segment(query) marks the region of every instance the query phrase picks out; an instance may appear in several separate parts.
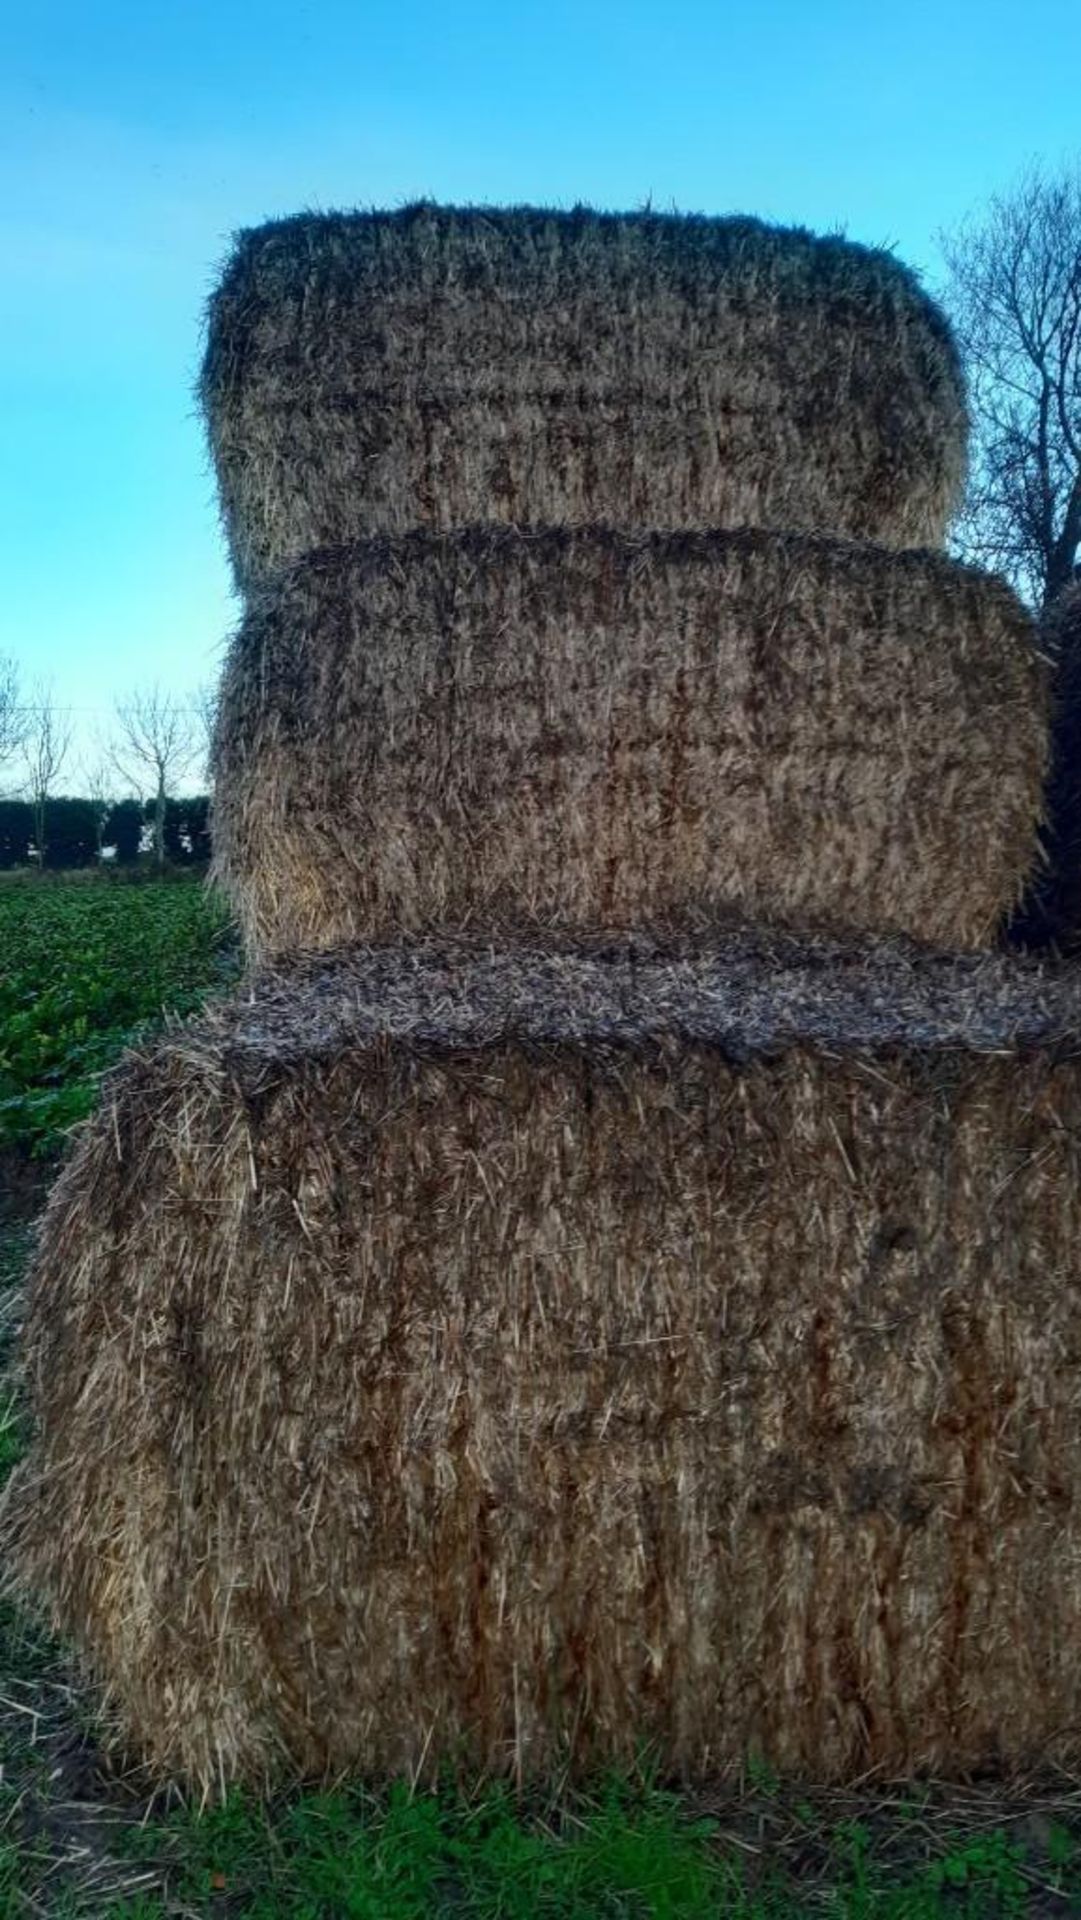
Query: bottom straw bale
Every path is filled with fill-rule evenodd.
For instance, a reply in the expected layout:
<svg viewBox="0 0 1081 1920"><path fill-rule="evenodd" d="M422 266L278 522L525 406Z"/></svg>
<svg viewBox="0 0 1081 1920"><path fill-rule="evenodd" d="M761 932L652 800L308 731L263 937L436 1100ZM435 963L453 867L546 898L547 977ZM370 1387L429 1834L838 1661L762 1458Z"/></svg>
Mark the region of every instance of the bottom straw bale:
<svg viewBox="0 0 1081 1920"><path fill-rule="evenodd" d="M111 1691L124 1737L155 1763L207 1786L294 1770L428 1771L453 1761L532 1775L629 1757L645 1743L672 1774L725 1772L757 1753L777 1769L838 1781L878 1768L959 1771L988 1762L1081 1761L1081 984L1020 959L756 943L737 934L708 953L627 945L489 955L479 949L361 950L297 964L126 1059L52 1196L33 1273L25 1354L37 1436L9 1494L4 1524L20 1590L39 1597Z"/></svg>

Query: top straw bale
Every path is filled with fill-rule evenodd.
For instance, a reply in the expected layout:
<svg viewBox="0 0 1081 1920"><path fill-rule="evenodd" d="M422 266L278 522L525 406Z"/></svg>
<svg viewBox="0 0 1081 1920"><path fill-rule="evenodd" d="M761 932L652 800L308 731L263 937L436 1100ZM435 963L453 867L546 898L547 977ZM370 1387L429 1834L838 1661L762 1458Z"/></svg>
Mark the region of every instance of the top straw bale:
<svg viewBox="0 0 1081 1920"><path fill-rule="evenodd" d="M821 531L898 546L939 545L964 479L967 419L959 359L946 320L909 271L886 252L744 218L418 206L396 211L298 216L242 232L211 305L201 392L237 580L247 590L271 569L314 548L422 526L577 524L590 521L657 530L710 525Z"/></svg>

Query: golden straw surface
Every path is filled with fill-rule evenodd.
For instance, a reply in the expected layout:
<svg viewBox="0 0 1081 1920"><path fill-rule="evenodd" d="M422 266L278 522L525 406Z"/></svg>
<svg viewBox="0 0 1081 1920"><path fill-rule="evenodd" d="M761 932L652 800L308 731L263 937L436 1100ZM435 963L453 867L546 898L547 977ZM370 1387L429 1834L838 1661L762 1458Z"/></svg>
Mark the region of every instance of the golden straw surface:
<svg viewBox="0 0 1081 1920"><path fill-rule="evenodd" d="M1015 905L1036 861L1048 738L1045 674L1027 614L1003 583L938 556L751 531L629 536L598 528L523 534L501 528L378 539L308 557L254 600L227 659L215 760L215 872L234 902L253 955L464 926L488 934L510 925L653 928L738 912L774 922L905 934L950 946L986 945Z"/></svg>
<svg viewBox="0 0 1081 1920"><path fill-rule="evenodd" d="M690 1775L736 1769L752 1751L775 1767L840 1781L879 1769L960 1774L990 1761L1081 1760L1081 1523L1073 1493L1081 1473L1081 981L1016 960L732 937L711 950L625 941L493 952L467 945L355 951L276 970L245 994L131 1055L114 1075L51 1200L32 1277L26 1355L38 1433L7 1499L8 1562L112 1691L122 1735L158 1765L204 1784L344 1767L427 1774L452 1761L537 1777L653 1748L662 1768Z"/></svg>
<svg viewBox="0 0 1081 1920"><path fill-rule="evenodd" d="M890 254L749 219L420 205L388 212L296 216L242 233L211 303L201 394L237 578L245 590L308 549L382 533L483 522L573 524L606 520L639 528L759 525L824 531L901 546L941 543L964 481L968 421L959 358L945 316Z"/></svg>

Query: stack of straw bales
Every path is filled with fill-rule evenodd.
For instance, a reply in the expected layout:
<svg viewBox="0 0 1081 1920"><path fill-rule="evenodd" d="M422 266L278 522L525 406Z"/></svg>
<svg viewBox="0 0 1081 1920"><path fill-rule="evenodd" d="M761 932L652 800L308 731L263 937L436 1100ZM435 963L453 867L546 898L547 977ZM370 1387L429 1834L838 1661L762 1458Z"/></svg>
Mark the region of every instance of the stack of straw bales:
<svg viewBox="0 0 1081 1920"><path fill-rule="evenodd" d="M940 542L964 477L966 411L956 352L941 314L890 256L749 221L417 208L399 213L291 219L243 236L214 301L202 389L237 578L250 603L227 670L216 774L217 867L259 956L428 928L661 930L728 911L786 923L980 945L1018 906L1042 801L1047 722L1027 617L1007 589L918 546Z"/></svg>
<svg viewBox="0 0 1081 1920"><path fill-rule="evenodd" d="M964 464L964 401L946 323L890 259L752 223L422 209L392 215L304 218L244 236L213 306L203 393L246 610L228 662L217 748L219 870L240 910L254 970L246 993L127 1058L53 1193L33 1277L25 1347L38 1433L6 1512L13 1565L113 1692L125 1736L159 1765L208 1785L292 1769L435 1770L452 1760L530 1775L629 1757L645 1741L665 1769L700 1775L747 1759L838 1780L882 1769L1081 1758L1077 1640L1081 1625L1080 983L1073 973L983 951L1034 869L1048 726L1042 670L1023 611L1004 587L905 542L939 540Z"/></svg>

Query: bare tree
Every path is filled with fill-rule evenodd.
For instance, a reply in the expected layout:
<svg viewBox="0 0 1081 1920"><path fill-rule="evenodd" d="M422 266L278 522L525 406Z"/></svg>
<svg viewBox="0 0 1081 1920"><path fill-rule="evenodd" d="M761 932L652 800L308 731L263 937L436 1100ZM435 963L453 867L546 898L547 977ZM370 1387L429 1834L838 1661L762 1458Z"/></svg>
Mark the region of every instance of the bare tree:
<svg viewBox="0 0 1081 1920"><path fill-rule="evenodd" d="M174 701L158 685L140 690L116 708L117 737L110 754L114 765L125 780L129 781L141 792L149 791L154 806L153 845L158 866L164 865L166 805L174 786L191 765L198 752L190 710Z"/></svg>
<svg viewBox="0 0 1081 1920"><path fill-rule="evenodd" d="M9 760L21 746L25 731L26 717L20 699L20 687L18 670L14 661L0 656L0 767Z"/></svg>
<svg viewBox="0 0 1081 1920"><path fill-rule="evenodd" d="M211 777L212 751L218 711L218 688L216 683L203 682L196 688L192 697L192 709L199 738L199 749L204 777L209 781Z"/></svg>
<svg viewBox="0 0 1081 1920"><path fill-rule="evenodd" d="M103 857L105 827L117 798L117 785L113 766L99 739L95 743L94 756L83 763L80 774L80 781L83 791L94 807L96 854L99 865Z"/></svg>
<svg viewBox="0 0 1081 1920"><path fill-rule="evenodd" d="M51 688L46 683L38 682L31 705L26 711L21 751L25 770L25 789L33 811L34 843L40 870L45 868L47 855L47 804L65 764L71 746L71 726L57 710Z"/></svg>
<svg viewBox="0 0 1081 1920"><path fill-rule="evenodd" d="M1049 605L1074 577L1081 548L1081 166L1054 176L1035 166L1008 193L994 197L984 215L941 237L949 277L945 291L966 363L974 425L974 456L968 496L953 539L962 555L1006 573L1032 604Z"/></svg>

